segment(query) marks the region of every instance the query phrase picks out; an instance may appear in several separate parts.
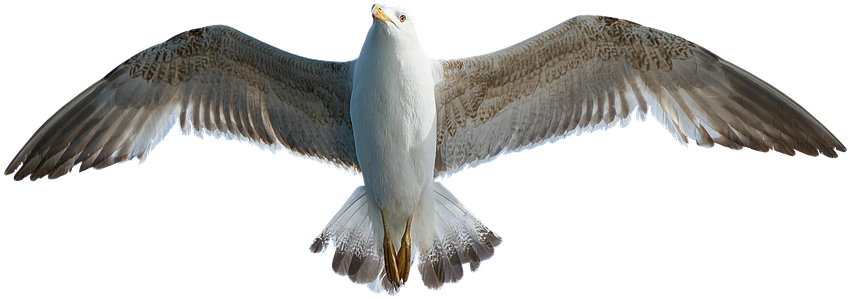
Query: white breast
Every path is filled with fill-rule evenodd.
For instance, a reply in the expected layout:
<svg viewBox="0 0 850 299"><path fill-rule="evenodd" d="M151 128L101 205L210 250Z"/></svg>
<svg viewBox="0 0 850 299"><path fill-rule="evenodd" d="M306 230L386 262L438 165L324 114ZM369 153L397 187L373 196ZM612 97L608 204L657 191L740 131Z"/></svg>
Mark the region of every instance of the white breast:
<svg viewBox="0 0 850 299"><path fill-rule="evenodd" d="M370 198L381 208L385 208L388 226L393 237L401 234L407 219L422 197L431 195L433 188L433 172L436 144L436 110L434 96L434 83L431 71L431 61L422 51L418 44L410 45L380 26L372 26L354 69L351 111L353 129L358 161L364 177L364 183Z"/></svg>

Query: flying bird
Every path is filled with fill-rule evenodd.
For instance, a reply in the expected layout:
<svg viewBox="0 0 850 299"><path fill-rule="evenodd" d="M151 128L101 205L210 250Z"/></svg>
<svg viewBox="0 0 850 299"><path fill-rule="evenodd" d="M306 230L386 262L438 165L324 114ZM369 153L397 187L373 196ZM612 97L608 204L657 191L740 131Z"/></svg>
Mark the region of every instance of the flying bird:
<svg viewBox="0 0 850 299"><path fill-rule="evenodd" d="M295 153L327 161L363 174L364 186L358 187L309 248L317 253L334 244L333 269L353 281L395 293L407 281L416 256L424 284L433 289L462 278L464 263L474 270L493 253L501 238L475 217L449 191L434 179L518 150L571 135L628 123L633 116L642 120L649 111L678 141L730 147L834 157L847 149L808 112L772 86L697 45L674 35L612 17L578 16L521 43L490 54L461 59L432 60L421 50L411 16L402 8L372 6L373 22L358 58L347 62L316 61L287 53L226 26L211 26L184 32L127 60L60 109L33 135L5 171L17 180L60 177L80 163L80 169L101 168L135 158L142 160L176 123L184 131L244 140L274 149L284 147Z"/></svg>

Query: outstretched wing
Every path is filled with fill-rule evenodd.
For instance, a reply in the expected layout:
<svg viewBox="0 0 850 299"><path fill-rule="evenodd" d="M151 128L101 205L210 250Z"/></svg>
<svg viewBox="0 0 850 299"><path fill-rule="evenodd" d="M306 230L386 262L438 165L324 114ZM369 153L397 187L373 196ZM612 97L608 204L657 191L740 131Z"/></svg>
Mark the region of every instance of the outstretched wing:
<svg viewBox="0 0 850 299"><path fill-rule="evenodd" d="M332 62L311 60L282 51L227 26L211 26L183 32L163 43L150 47L129 59L84 91L49 118L20 151L5 171L6 176L17 171L14 177L18 181L29 175L32 180L47 176L52 179L68 173L75 164L82 163L80 171L93 167L97 169L134 158L143 160L178 120L184 132L192 131L241 139L272 148L283 146L299 154L326 160L346 168L358 170L349 112L351 85L350 70L354 62Z"/></svg>
<svg viewBox="0 0 850 299"><path fill-rule="evenodd" d="M829 157L837 157L836 151L846 151L845 147L819 122L798 104L765 82L697 45L677 36L620 19L597 16L578 16L518 44L490 54L468 58L439 61L438 80L435 92L437 100L437 158L435 164L435 175L442 175L489 160L499 155L569 135L627 123L633 112L642 120L651 106L653 115L682 143L694 138L698 145L710 147L717 144L736 149L747 147L760 151L774 150L790 155L796 151L815 156L821 153Z"/></svg>

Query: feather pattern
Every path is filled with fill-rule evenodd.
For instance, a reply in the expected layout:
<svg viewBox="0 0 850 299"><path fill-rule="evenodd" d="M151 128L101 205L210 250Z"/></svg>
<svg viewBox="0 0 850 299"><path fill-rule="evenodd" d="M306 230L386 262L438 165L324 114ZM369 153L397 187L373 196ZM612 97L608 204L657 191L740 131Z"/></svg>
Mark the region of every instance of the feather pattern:
<svg viewBox="0 0 850 299"><path fill-rule="evenodd" d="M457 282L463 277L463 264L470 263L470 271L476 271L480 265L480 262L493 256L495 247L501 243L501 238L487 227L462 205L457 198L440 183L435 183L434 191L435 207L434 219L435 233L432 244L421 249L419 256L418 269L426 286L433 289L440 288L443 284Z"/></svg>
<svg viewBox="0 0 850 299"><path fill-rule="evenodd" d="M797 151L814 156L821 154L831 157L847 150L826 128L798 104L770 85L699 46L677 36L620 19L597 16L578 16L518 44L490 54L467 58L439 61L434 65L439 75L435 89L437 105L437 157L435 163L435 176L445 175L492 159L501 154L516 151L573 134L608 128L617 124L625 126L632 114L643 120L648 111L680 142L685 143L692 138L698 145L710 147L716 144L735 149L746 147L759 151L774 150L791 156Z"/></svg>
<svg viewBox="0 0 850 299"><path fill-rule="evenodd" d="M316 253L323 252L332 241L335 248L335 252L331 267L337 274L349 277L352 282L362 284L375 282L383 272L383 261L375 240L375 233L383 237L383 230L374 231L381 226L373 226L380 223L380 219L374 220L378 223L373 223L374 211L370 214L370 209L374 210L370 205L368 196L365 187L361 186L356 189L340 210L331 220L323 231L314 241L310 248L311 252Z"/></svg>
<svg viewBox="0 0 850 299"><path fill-rule="evenodd" d="M98 169L135 158L143 161L147 155L178 121L184 133L194 132L199 136L206 134L244 140L266 148L278 149L281 145L298 154L325 160L345 168L359 170L355 154L349 109L351 86L350 70L354 62L331 62L306 59L277 49L227 26L210 26L184 32L162 43L149 48L127 60L64 106L42 125L12 161L4 173L20 180L28 176L33 180L46 176L52 179L68 173L74 165L81 163L80 171L93 167Z"/></svg>

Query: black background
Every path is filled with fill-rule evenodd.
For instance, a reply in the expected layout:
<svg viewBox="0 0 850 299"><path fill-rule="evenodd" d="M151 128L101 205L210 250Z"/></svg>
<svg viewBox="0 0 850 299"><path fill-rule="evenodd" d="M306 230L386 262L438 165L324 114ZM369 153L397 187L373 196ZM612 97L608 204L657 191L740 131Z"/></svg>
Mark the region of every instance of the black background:
<svg viewBox="0 0 850 299"><path fill-rule="evenodd" d="M481 272L435 296L424 291L415 275L401 297L482 295L489 296L519 291L533 294L554 291L560 294L761 293L765 291L819 292L838 283L827 271L846 268L846 222L846 157L837 161L725 150L682 149L652 121L620 130L573 139L523 155L499 159L495 164L444 181L460 199L507 240L493 261L483 266ZM330 253L313 258L305 248L360 180L280 154L274 156L240 144L180 137L175 130L142 167L126 165L100 172L73 173L55 182L0 182L4 199L11 264L20 286L34 292L134 294L142 292L188 294L371 296L329 272ZM4 109L7 142L1 152L10 159L35 128L56 108L128 56L183 29L213 22L229 22L278 45L306 54L342 59L355 57L370 20L368 2L338 5L304 2L290 6L232 2L211 9L200 3L175 7L170 4L94 4L41 7L35 4L17 12L24 18L6 29L7 76ZM434 3L428 4L406 3L419 24L427 52L440 56L478 53L507 45L582 11L600 11L674 30L771 81L802 103L847 141L843 75L834 75L845 66L840 21L821 15L815 7L756 8L733 2L686 8L572 4L562 6L512 4L483 6L477 3Z"/></svg>

